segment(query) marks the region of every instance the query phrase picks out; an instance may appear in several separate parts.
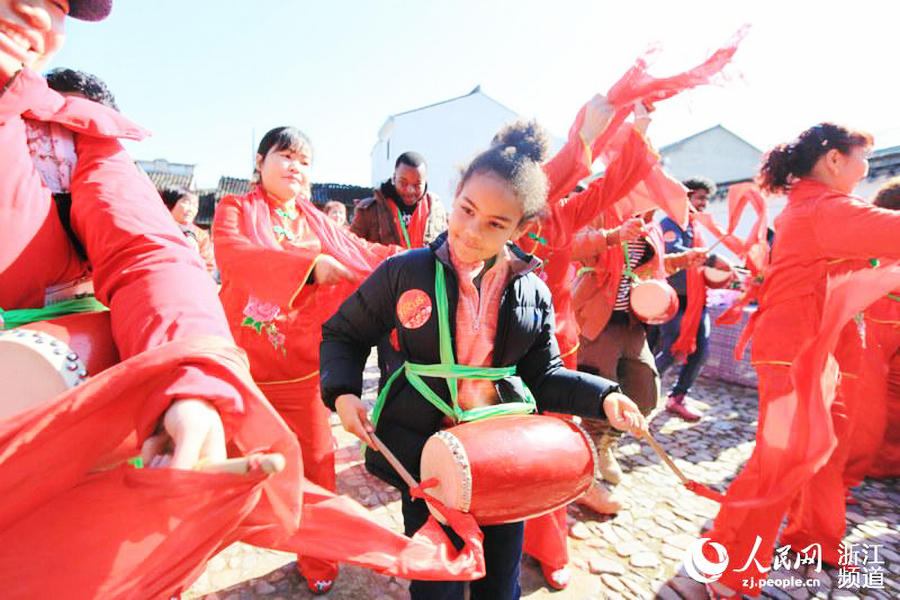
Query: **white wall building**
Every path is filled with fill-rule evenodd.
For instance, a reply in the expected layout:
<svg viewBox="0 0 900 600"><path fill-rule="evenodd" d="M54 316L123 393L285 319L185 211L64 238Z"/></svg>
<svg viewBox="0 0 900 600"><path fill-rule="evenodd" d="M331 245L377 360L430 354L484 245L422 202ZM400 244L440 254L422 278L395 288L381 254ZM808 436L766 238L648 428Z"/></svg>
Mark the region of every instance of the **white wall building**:
<svg viewBox="0 0 900 600"><path fill-rule="evenodd" d="M494 134L505 124L518 118L517 113L484 94L479 86L466 95L390 116L385 122L378 133L378 140L371 153L372 165L372 184L374 188L392 175L397 157L405 151L415 151L424 155L428 165L428 183L430 192L438 195L448 207L452 201L459 176L459 171L478 152L486 148Z"/></svg>
<svg viewBox="0 0 900 600"><path fill-rule="evenodd" d="M720 188L714 200L708 204L707 210L723 229L728 223L728 209L726 199L728 184L753 179L756 175L761 157L761 153L739 137L719 125L663 148L661 152L667 170L682 179L695 175L704 175L716 182ZM871 156L869 176L856 187L853 193L871 201L878 189L891 178L900 174L900 145L876 150ZM783 210L788 200L783 196L767 197L768 226L773 227L775 219ZM749 205L745 210L736 230L738 237L745 238L756 220L756 214ZM731 258L731 253L720 244L715 251ZM704 235L708 244L714 243L713 237L704 231ZM709 167L703 168L704 161L708 161ZM656 217L662 219L661 211Z"/></svg>
<svg viewBox="0 0 900 600"><path fill-rule="evenodd" d="M702 175L718 183L739 181L752 178L756 172L762 155L761 151L721 125L717 125L713 127L661 148L659 152L662 158L662 163L666 170L678 179L686 179L693 176Z"/></svg>
<svg viewBox="0 0 900 600"><path fill-rule="evenodd" d="M726 199L728 184L751 180L757 172L762 155L761 151L720 124L663 147L659 150L664 168L675 177L682 180L695 176L703 176L715 182L720 188L716 196L710 201L706 210L713 215L714 220L724 229L728 224L728 209ZM735 232L742 238L748 234L756 220L756 214L749 205L745 210ZM769 225L784 206L785 198L770 198L767 207ZM720 244L714 252L733 258L732 254ZM704 238L708 245L713 245L715 237L703 230ZM662 213L658 213L657 218L662 218Z"/></svg>

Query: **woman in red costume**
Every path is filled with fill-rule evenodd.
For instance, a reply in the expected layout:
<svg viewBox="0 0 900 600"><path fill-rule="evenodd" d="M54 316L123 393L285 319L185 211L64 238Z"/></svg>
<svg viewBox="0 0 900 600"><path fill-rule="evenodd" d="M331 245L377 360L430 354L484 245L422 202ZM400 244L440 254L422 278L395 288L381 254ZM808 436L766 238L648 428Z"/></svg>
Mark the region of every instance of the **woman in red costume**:
<svg viewBox="0 0 900 600"><path fill-rule="evenodd" d="M300 440L306 478L324 488L335 491L334 442L328 421L329 412L320 399L318 368L321 325L360 282L382 260L400 248L368 243L338 226L309 201L312 146L305 134L292 127L278 127L268 132L261 140L256 158L255 185L246 195L225 197L217 208L213 228L216 260L223 280L220 295L235 341L249 354L252 377ZM298 566L312 592L323 593L329 591L338 572L337 563L299 556Z"/></svg>
<svg viewBox="0 0 900 600"><path fill-rule="evenodd" d="M715 598L760 593L759 581L766 578L778 531L786 512L789 521L779 540L782 546L789 544L797 552L819 543L822 562L838 565L840 544L845 528L844 486L842 480L847 453L846 436L856 408L850 397L838 390L831 411L838 446L808 480L797 481L791 478L777 482L777 493L763 492L768 476L784 465L762 464L760 457L774 440L773 427L787 434L792 425L790 416L785 416L783 399L795 390L789 369L803 346L818 331L829 277L869 268L870 257L900 258L900 213L875 207L850 194L868 171L867 153L873 142L869 135L824 122L805 131L793 142L777 146L765 156L759 177L762 190L772 193L788 193L788 204L775 222L776 238L769 270L760 292L759 309L748 327L752 338L752 359L758 373L760 408L757 445L747 464L730 486L709 538L727 551L727 569L707 587ZM839 366L849 364L848 358L859 354L862 342L857 324L854 320L843 329L835 355ZM782 461L801 460L802 456L784 456Z"/></svg>
<svg viewBox="0 0 900 600"><path fill-rule="evenodd" d="M872 364L867 377L860 385L867 407L868 419L858 419L854 425L852 449L845 478L848 488L859 484L865 476L881 478L896 477L900 474L900 288L872 304L865 312L866 341L869 351L862 360L869 359ZM873 204L882 208L900 211L900 178L895 177L883 185L877 192Z"/></svg>

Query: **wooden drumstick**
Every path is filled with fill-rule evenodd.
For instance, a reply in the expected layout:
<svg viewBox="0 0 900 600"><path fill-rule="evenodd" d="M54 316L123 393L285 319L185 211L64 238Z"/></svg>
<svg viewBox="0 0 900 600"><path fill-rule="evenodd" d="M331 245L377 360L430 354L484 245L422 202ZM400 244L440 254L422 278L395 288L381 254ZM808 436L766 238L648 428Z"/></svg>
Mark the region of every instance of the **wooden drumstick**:
<svg viewBox="0 0 900 600"><path fill-rule="evenodd" d="M419 487L415 479L396 457L378 437L372 432L367 433L375 444L376 448L385 458L397 472L409 488Z"/></svg>
<svg viewBox="0 0 900 600"><path fill-rule="evenodd" d="M223 461L210 463L211 462L202 461L195 466L194 470L210 473L222 473L247 474L253 466L258 465L261 470L268 474L277 473L283 470L286 465L286 461L283 455L279 453L269 453L265 454L259 454L227 459Z"/></svg>
<svg viewBox="0 0 900 600"><path fill-rule="evenodd" d="M646 439L652 448L656 453L669 467L679 478L683 484L687 485L689 480L684 474L670 458L664 450L652 436L648 429L644 434Z"/></svg>

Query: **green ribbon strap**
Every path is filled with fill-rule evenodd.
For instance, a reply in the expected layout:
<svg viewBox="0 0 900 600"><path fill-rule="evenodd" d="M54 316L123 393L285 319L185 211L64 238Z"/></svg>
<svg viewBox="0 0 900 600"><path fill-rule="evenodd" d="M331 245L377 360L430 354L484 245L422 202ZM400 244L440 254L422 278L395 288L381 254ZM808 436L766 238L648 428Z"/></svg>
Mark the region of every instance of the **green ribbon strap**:
<svg viewBox="0 0 900 600"><path fill-rule="evenodd" d="M35 322L47 320L71 314L109 310L93 296L85 296L64 301L45 307L37 309L24 309L0 310L0 330L11 329Z"/></svg>
<svg viewBox="0 0 900 600"><path fill-rule="evenodd" d="M527 233L527 237L531 239L536 241L539 244L544 244L544 245L548 244L548 240L546 238L540 237L536 234L532 232Z"/></svg>
<svg viewBox="0 0 900 600"><path fill-rule="evenodd" d="M399 207L394 202L394 206L398 223L400 224L401 231L405 245L408 250L412 248L406 225L400 213Z"/></svg>
<svg viewBox="0 0 900 600"><path fill-rule="evenodd" d="M439 348L440 364L420 364L407 361L391 375L377 398L372 417L373 424L377 425L388 394L397 378L402 374L423 398L446 416L457 423L510 414L529 414L536 411L536 401L526 386L524 397L521 402L508 402L465 410L460 407L458 400L458 379L497 381L515 375L517 367L479 367L456 364L454 360L449 323L449 313L444 265L436 260L435 292L439 331ZM446 379L451 401L450 405L433 391L422 377Z"/></svg>
<svg viewBox="0 0 900 600"><path fill-rule="evenodd" d="M627 242L621 242L624 254L624 266L623 275L629 277L633 283L640 283L641 279L637 276L631 268L630 263L630 255Z"/></svg>

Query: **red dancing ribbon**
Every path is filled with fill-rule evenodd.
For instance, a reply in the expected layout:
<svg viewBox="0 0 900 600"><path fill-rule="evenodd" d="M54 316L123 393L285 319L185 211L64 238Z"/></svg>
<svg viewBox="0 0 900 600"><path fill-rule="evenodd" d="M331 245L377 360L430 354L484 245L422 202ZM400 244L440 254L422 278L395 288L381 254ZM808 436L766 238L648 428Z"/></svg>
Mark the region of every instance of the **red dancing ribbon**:
<svg viewBox="0 0 900 600"><path fill-rule="evenodd" d="M686 71L669 77L658 78L648 74L649 59L654 52L649 51L638 57L632 66L609 90L606 96L615 111L607 127L595 141L592 146L592 155L596 157L601 154L632 111L635 103L642 102L649 107L658 101L670 98L681 92L710 82L732 59L739 45L749 29L749 25L743 25L732 37L726 45L716 51L704 62ZM569 131L569 139L574 140L578 135L583 124L586 107L582 107ZM681 227L687 223L686 203L684 211L676 211L676 215L670 215ZM660 200L666 196L657 196Z"/></svg>
<svg viewBox="0 0 900 600"><path fill-rule="evenodd" d="M696 350L696 342L697 334L702 317L703 309L706 303L706 288L702 272L702 267L692 267L687 270L687 304L682 320L679 335L670 348L671 354L680 360L684 360ZM703 238L696 226L697 217L704 213L693 212L690 216L691 225L693 229L693 248L699 248L704 246Z"/></svg>
<svg viewBox="0 0 900 600"><path fill-rule="evenodd" d="M900 264L896 263L877 269L867 269L844 274L829 279L818 332L803 345L791 368L792 392L770 402L766 421L760 424L754 454L758 463L766 466L755 486L744 488L741 493L727 492L725 502L741 508L770 505L793 494L826 463L837 444L834 419L831 413L839 379L839 366L834 356L841 331L850 320L880 298L900 286Z"/></svg>

